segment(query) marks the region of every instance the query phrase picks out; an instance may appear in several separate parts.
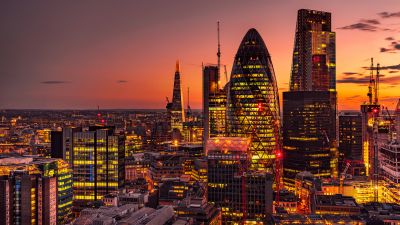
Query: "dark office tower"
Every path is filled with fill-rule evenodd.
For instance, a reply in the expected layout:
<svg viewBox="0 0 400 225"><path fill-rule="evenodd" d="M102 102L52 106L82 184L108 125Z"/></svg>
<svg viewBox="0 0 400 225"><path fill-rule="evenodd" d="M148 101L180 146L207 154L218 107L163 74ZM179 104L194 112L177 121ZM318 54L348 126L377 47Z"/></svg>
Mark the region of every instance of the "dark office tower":
<svg viewBox="0 0 400 225"><path fill-rule="evenodd" d="M331 13L312 10L300 9L298 13L297 23L290 84L290 92L283 92L283 130L284 166L284 183L289 189L294 188L294 182L296 174L306 170L318 177L333 177L337 176L337 148L336 125L337 96L335 88L336 77L335 72L335 33L331 31Z"/></svg>
<svg viewBox="0 0 400 225"><path fill-rule="evenodd" d="M176 68L174 80L174 86L173 93L172 102L168 102L167 106L166 106L169 116L170 121L171 131L178 129L181 133L183 129L184 115L183 98L181 86L180 69L179 61L177 61L176 64Z"/></svg>
<svg viewBox="0 0 400 225"><path fill-rule="evenodd" d="M124 185L125 169L124 161L125 157L125 152L124 137L114 134L114 129L110 127L90 127L88 131L77 132L73 133L73 142L72 146L73 158L73 176L74 198L74 212L78 212L89 203L102 200L103 196L110 193L117 193L119 189Z"/></svg>
<svg viewBox="0 0 400 225"><path fill-rule="evenodd" d="M204 142L210 137L222 136L225 134L226 124L225 125L226 117L226 95L225 91L220 88L220 78L218 74L218 66L211 65L203 66L203 99L204 131Z"/></svg>
<svg viewBox="0 0 400 225"><path fill-rule="evenodd" d="M283 135L284 161L284 179L285 185L289 188L293 188L296 174L303 171L308 171L317 177L333 177L331 164L336 163L332 155L335 150L336 142L336 93L327 91L298 91L294 92L283 92Z"/></svg>
<svg viewBox="0 0 400 225"><path fill-rule="evenodd" d="M342 112L339 116L339 148L338 146L339 152L339 171L343 171L341 170L346 160L351 160L362 161L362 118L361 113L357 112Z"/></svg>
<svg viewBox="0 0 400 225"><path fill-rule="evenodd" d="M207 142L206 147L208 166L207 184L208 188L207 193L209 202L213 203L218 207L222 209L222 224L248 224L245 222L251 222L267 224L268 217L272 212L272 186L273 180L271 174L261 171L253 171L249 170L249 165L251 157L249 150L250 146L250 138L228 137L210 138Z"/></svg>
<svg viewBox="0 0 400 225"><path fill-rule="evenodd" d="M335 32L331 32L331 13L304 9L300 9L298 13L294 49L293 54L292 71L290 83L290 91L309 91L314 90L321 91L336 90L336 68L335 45Z"/></svg>
<svg viewBox="0 0 400 225"><path fill-rule="evenodd" d="M72 153L73 133L76 132L81 132L83 128L79 127L65 127L60 131L52 131L51 134L51 157L54 158L58 158L63 159L69 163L71 167L73 163Z"/></svg>
<svg viewBox="0 0 400 225"><path fill-rule="evenodd" d="M272 171L275 157L275 150L277 149L280 139L280 111L277 85L271 59L266 46L259 33L254 29L250 29L246 34L243 39L236 54L229 83L227 111L227 131L229 136L238 137L250 137L252 141L250 150L252 155L251 166L254 169Z"/></svg>
<svg viewBox="0 0 400 225"><path fill-rule="evenodd" d="M56 158L65 159L63 152L63 132L61 131L51 131L51 158Z"/></svg>

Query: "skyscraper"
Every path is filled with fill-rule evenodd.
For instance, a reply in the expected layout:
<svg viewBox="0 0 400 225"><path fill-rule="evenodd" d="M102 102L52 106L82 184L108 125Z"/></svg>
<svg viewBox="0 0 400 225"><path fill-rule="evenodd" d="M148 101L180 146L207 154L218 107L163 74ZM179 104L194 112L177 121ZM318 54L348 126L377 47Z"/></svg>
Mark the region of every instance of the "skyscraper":
<svg viewBox="0 0 400 225"><path fill-rule="evenodd" d="M181 133L183 129L183 124L185 115L184 111L183 102L183 98L181 86L180 69L180 65L178 60L176 63L176 68L174 80L174 86L173 93L172 102L168 102L167 106L166 106L170 119L170 120L171 131L175 130L179 130Z"/></svg>
<svg viewBox="0 0 400 225"><path fill-rule="evenodd" d="M23 157L20 156L16 157L5 157L0 159L0 224L22 224L20 225L37 224L51 225L58 224L67 224L71 221L72 195L72 176L71 171L68 165L65 161L58 159Z"/></svg>
<svg viewBox="0 0 400 225"><path fill-rule="evenodd" d="M321 91L336 90L336 73L335 38L335 32L331 32L331 13L305 9L300 9L298 12L293 55L292 70L290 85L290 91Z"/></svg>
<svg viewBox="0 0 400 225"><path fill-rule="evenodd" d="M90 202L102 200L103 196L110 193L116 193L124 185L125 169L124 161L125 155L125 141L123 137L115 134L113 127L90 127L89 130L73 133L73 142L72 146L73 158L73 176L74 198L74 211L78 212Z"/></svg>
<svg viewBox="0 0 400 225"><path fill-rule="evenodd" d="M337 175L337 153L336 120L337 96L335 88L336 79L335 70L336 66L335 61L335 33L331 31L331 13L304 9L299 9L298 14L293 55L292 70L290 82L290 92L283 92L283 137L284 159L284 182L288 188L293 188L296 174L302 171L306 170L319 177L329 177Z"/></svg>
<svg viewBox="0 0 400 225"><path fill-rule="evenodd" d="M277 85L271 59L265 43L256 29L252 28L245 35L239 47L235 57L228 89L227 118L227 131L229 136L238 137L251 137L251 143L250 151L251 155L251 167L260 170L265 170L272 171L275 156L275 152L278 148L280 139L280 111Z"/></svg>
<svg viewBox="0 0 400 225"><path fill-rule="evenodd" d="M362 118L361 113L357 112L342 112L339 116L339 148L338 146L339 154L339 164L340 172L345 160L356 160L361 162L363 158L362 157Z"/></svg>
<svg viewBox="0 0 400 225"><path fill-rule="evenodd" d="M226 94L224 90L220 88L220 78L218 72L219 69L218 66L211 65L207 65L203 67L203 97L204 133L204 138L205 142L209 137L223 136L225 134L226 124Z"/></svg>

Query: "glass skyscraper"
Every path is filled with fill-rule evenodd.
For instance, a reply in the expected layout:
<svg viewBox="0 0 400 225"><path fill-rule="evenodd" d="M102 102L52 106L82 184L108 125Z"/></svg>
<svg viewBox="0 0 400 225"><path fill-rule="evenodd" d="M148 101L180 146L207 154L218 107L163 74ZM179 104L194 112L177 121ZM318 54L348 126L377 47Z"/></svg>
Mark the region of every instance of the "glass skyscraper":
<svg viewBox="0 0 400 225"><path fill-rule="evenodd" d="M333 177L337 176L337 159L338 155L337 150L336 123L337 119L336 69L335 50L335 33L331 31L331 13L305 9L300 9L298 12L290 85L290 92L283 92L283 118L284 180L286 187L290 188L294 188L294 180L297 173L304 171L308 171L318 177Z"/></svg>
<svg viewBox="0 0 400 225"><path fill-rule="evenodd" d="M214 65L207 65L203 67L203 111L204 119L204 141L211 137L224 136L226 131L226 95L225 90L220 88L220 78L218 72L218 66Z"/></svg>
<svg viewBox="0 0 400 225"><path fill-rule="evenodd" d="M125 156L125 141L123 137L115 134L113 127L90 127L88 131L77 132L73 133L73 176L74 198L74 211L78 212L88 203L95 201L101 201L104 195L111 193L117 193L119 189L124 186L125 168L124 162Z"/></svg>
<svg viewBox="0 0 400 225"><path fill-rule="evenodd" d="M250 151L251 155L251 168L258 170L272 171L275 157L275 151L279 148L280 134L280 113L278 91L275 75L270 56L265 43L256 29L250 29L244 37L238 49L233 66L229 85L227 109L227 135L234 137L251 137L251 143Z"/></svg>
<svg viewBox="0 0 400 225"><path fill-rule="evenodd" d="M290 91L321 91L336 90L336 63L335 32L331 32L331 13L305 9L300 9L298 13L294 47L291 78L290 83Z"/></svg>

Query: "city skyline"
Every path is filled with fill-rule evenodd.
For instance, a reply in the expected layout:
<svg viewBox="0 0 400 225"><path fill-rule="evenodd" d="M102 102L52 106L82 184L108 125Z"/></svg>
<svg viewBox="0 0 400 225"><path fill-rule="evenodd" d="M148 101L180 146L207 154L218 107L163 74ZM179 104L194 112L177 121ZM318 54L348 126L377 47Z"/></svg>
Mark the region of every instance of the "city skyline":
<svg viewBox="0 0 400 225"><path fill-rule="evenodd" d="M398 51L400 47L397 42L400 38L396 33L400 27L400 14L395 1L388 0L377 3L370 1L368 5L360 1L315 2L290 0L280 2L266 1L256 1L254 5L237 1L227 4L220 2L185 3L181 2L123 3L119 5L103 2L94 5L90 2L77 4L40 2L32 4L5 3L1 10L0 28L4 35L0 39L0 45L4 50L0 55L0 109L27 109L32 108L55 109L96 109L98 104L101 108L152 108L165 109L165 96L170 96L176 59L180 59L185 108L187 103L186 91L189 86L191 108L201 109L201 63L217 63L217 42L216 21L221 22L222 65L226 64L229 78L236 49L246 31L253 27L257 29L267 44L273 62L280 94L288 90L297 10L303 7L332 12L332 31L336 32L337 66L336 72L339 110L347 109L358 110L360 103L367 101L368 66L370 56L382 65L381 102L393 110L399 96L396 90L400 85L400 71ZM350 13L345 9L358 7ZM223 74L220 79L225 82Z"/></svg>

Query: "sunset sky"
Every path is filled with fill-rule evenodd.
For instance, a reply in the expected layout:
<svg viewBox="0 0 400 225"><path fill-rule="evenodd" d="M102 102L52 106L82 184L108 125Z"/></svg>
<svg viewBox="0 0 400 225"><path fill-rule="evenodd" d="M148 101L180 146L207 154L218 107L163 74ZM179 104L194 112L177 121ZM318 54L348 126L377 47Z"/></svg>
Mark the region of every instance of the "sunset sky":
<svg viewBox="0 0 400 225"><path fill-rule="evenodd" d="M180 59L185 105L187 98L186 89L190 87L190 103L192 108L201 108L201 63L217 63L216 22L221 21L222 63L227 65L228 75L231 70L234 57L241 40L249 28L255 27L262 36L271 55L280 92L287 90L290 74L297 10L303 8L332 12L332 30L336 32L337 87L339 98L339 109L359 109L359 104L367 99L367 76L370 72L362 68L369 66L371 56L382 65L381 102L393 109L400 95L400 0L394 0L256 0L252 1L222 0L197 1L171 0L95 1L1 1L0 9L0 109L81 109L110 108L130 109L137 108L165 108L165 97L172 95L175 60Z"/></svg>

